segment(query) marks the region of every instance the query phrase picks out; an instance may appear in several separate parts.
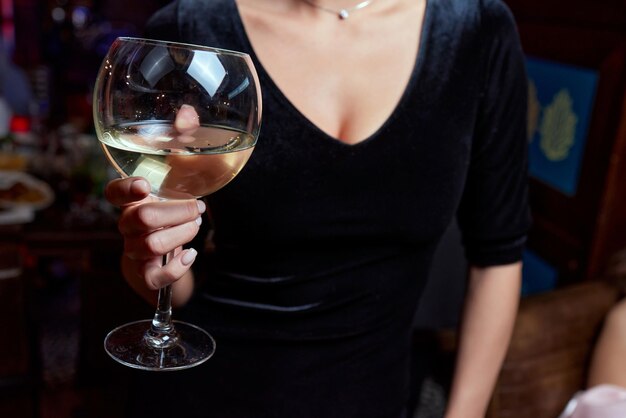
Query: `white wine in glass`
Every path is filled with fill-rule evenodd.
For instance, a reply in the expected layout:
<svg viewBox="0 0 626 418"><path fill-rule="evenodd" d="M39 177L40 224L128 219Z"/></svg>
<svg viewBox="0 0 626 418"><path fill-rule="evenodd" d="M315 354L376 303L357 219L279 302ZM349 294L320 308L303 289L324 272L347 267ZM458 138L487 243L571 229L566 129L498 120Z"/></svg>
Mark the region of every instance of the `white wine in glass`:
<svg viewBox="0 0 626 418"><path fill-rule="evenodd" d="M190 199L205 196L218 190L232 180L246 164L256 144L261 124L261 96L257 75L250 57L245 53L194 45L136 38L118 38L112 45L102 64L94 89L94 119L97 136L108 160L122 177L140 176L149 181L153 195L161 199ZM134 322L120 326L109 333L105 340L105 350L115 360L130 367L147 370L180 370L200 364L208 359L215 351L215 342L207 332L194 325L171 319L171 285L159 290L157 308L153 319ZM174 256L176 250L164 256L164 263Z"/></svg>

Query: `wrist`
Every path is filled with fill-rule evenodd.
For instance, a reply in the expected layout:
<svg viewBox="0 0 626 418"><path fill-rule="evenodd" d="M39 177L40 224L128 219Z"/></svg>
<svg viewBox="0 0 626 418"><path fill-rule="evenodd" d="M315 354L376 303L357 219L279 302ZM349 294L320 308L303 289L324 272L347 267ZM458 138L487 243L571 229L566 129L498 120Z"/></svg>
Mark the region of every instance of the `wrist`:
<svg viewBox="0 0 626 418"><path fill-rule="evenodd" d="M475 411L471 412L466 409L461 410L459 409L450 409L445 412L444 418L485 418L485 412L477 412Z"/></svg>
<svg viewBox="0 0 626 418"><path fill-rule="evenodd" d="M484 418L486 414L489 398L488 394L473 391L461 393L453 389L446 409L445 418Z"/></svg>

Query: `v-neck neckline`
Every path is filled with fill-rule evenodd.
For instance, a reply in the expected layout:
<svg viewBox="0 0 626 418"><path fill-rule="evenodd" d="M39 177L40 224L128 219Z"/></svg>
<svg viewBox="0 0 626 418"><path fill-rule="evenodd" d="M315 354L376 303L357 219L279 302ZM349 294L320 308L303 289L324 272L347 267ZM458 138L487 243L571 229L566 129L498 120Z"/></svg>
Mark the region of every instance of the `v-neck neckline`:
<svg viewBox="0 0 626 418"><path fill-rule="evenodd" d="M272 94L279 102L283 104L291 114L327 141L350 148L355 148L374 141L381 135L396 118L406 102L410 99L410 95L419 79L424 63L427 47L429 42L434 11L431 4L436 0L426 0L418 48L411 74L402 94L392 111L380 126L368 136L354 143L347 143L323 130L300 110L283 92L263 65L256 53L247 33L244 23L235 0L230 0L230 4L233 9L233 24L237 35L247 50L256 68L261 84L262 91Z"/></svg>

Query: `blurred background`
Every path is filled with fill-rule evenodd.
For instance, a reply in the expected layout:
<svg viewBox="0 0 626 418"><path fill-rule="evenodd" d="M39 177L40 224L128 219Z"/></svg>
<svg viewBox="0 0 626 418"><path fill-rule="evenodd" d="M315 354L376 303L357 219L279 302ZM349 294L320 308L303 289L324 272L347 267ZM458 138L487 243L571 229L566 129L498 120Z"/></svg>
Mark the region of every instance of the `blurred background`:
<svg viewBox="0 0 626 418"><path fill-rule="evenodd" d="M112 417L117 415L123 390L123 368L118 369L103 356L102 337L108 328L131 318L150 317L150 309L126 289L119 274L120 239L117 232L115 211L102 198L104 183L115 175L106 165L93 130L91 96L97 70L112 41L119 36L139 36L148 17L167 2L163 0L122 1L78 0L0 0L0 286L0 417ZM135 312L117 308L126 305L138 308Z"/></svg>
<svg viewBox="0 0 626 418"><path fill-rule="evenodd" d="M141 36L145 21L167 0L0 0L0 417L15 418L118 417L129 390L125 385L127 371L106 357L101 342L109 329L131 319L150 317L152 310L128 291L119 274L118 259L122 244L115 225L116 211L102 199L103 184L117 175L107 167L94 135L91 102L92 88L102 57L117 36ZM531 199L534 221L525 258L523 300L510 349L489 410L489 418L556 418L574 392L584 388L589 355L606 314L622 296L626 264L626 0L506 0L516 19L527 60L529 80L528 138L530 149ZM456 344L455 328L464 291L465 265L455 224L442 241L423 303L415 319L415 356L433 356L431 378L417 396L421 401L420 417L440 417Z"/></svg>

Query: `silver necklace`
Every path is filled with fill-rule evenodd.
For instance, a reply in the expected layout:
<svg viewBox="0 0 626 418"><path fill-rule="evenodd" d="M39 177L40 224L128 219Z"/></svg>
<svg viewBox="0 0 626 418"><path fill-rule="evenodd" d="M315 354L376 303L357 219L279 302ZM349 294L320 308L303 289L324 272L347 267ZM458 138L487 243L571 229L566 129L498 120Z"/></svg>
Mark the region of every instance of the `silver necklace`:
<svg viewBox="0 0 626 418"><path fill-rule="evenodd" d="M345 20L349 18L351 13L359 10L363 9L371 4L375 0L366 0L359 3L354 6L337 10L332 9L318 4L311 0L301 0L305 3L313 7L318 9L335 15L341 20Z"/></svg>

